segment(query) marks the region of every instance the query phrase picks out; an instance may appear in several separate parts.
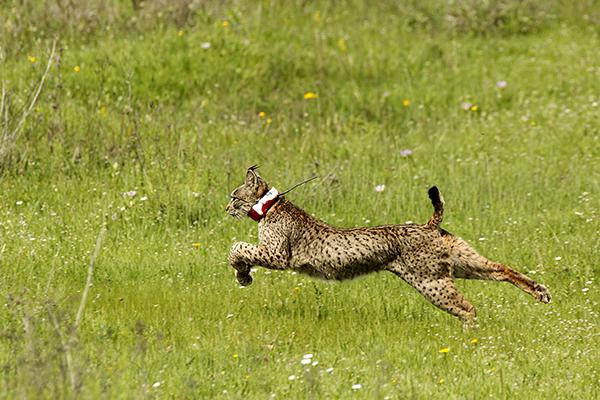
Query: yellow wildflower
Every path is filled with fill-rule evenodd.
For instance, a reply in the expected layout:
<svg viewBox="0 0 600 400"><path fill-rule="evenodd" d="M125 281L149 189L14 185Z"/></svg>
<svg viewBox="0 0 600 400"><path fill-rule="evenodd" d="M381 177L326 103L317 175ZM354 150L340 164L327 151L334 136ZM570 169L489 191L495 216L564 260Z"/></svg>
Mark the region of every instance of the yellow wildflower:
<svg viewBox="0 0 600 400"><path fill-rule="evenodd" d="M180 37L184 35L184 31L183 30L179 30L177 33L177 37L178 36Z"/></svg>
<svg viewBox="0 0 600 400"><path fill-rule="evenodd" d="M472 105L470 108L470 110L474 112L478 110L478 106L476 105Z"/></svg>
<svg viewBox="0 0 600 400"><path fill-rule="evenodd" d="M197 242L195 243L193 243L192 246L197 249L199 249L201 246L201 244Z"/></svg>
<svg viewBox="0 0 600 400"><path fill-rule="evenodd" d="M222 25L224 28L228 28L230 26L230 22L228 20L224 20L223 22L222 20Z"/></svg>
<svg viewBox="0 0 600 400"><path fill-rule="evenodd" d="M79 67L78 65L74 67L73 70L75 73L79 73L81 70L80 65Z"/></svg>
<svg viewBox="0 0 600 400"><path fill-rule="evenodd" d="M442 377L439 381L439 384L444 384L445 383L445 379L443 378Z"/></svg>
<svg viewBox="0 0 600 400"><path fill-rule="evenodd" d="M410 105L410 101L409 99L405 99L402 101L402 105L405 107L408 107Z"/></svg>
<svg viewBox="0 0 600 400"><path fill-rule="evenodd" d="M28 54L28 58L27 56L29 62L31 63L35 63L37 60L37 58L35 56L29 55Z"/></svg>
<svg viewBox="0 0 600 400"><path fill-rule="evenodd" d="M234 353L232 357L235 359L238 359L239 357L240 356L236 353Z"/></svg>
<svg viewBox="0 0 600 400"><path fill-rule="evenodd" d="M266 115L267 114L263 111L262 111L258 113L258 117L260 118L264 118Z"/></svg>
<svg viewBox="0 0 600 400"><path fill-rule="evenodd" d="M478 343L478 339L477 338L473 338L471 341L471 342L472 345L476 345Z"/></svg>
<svg viewBox="0 0 600 400"><path fill-rule="evenodd" d="M267 118L266 121L267 124L271 124L272 123L272 119L271 118Z"/></svg>
<svg viewBox="0 0 600 400"><path fill-rule="evenodd" d="M441 348L439 351L439 353L444 353L442 354L448 353L450 352L450 348L446 347L445 348Z"/></svg>
<svg viewBox="0 0 600 400"><path fill-rule="evenodd" d="M318 98L318 94L314 92L309 91L303 94L305 95L303 97L305 100L309 100Z"/></svg>

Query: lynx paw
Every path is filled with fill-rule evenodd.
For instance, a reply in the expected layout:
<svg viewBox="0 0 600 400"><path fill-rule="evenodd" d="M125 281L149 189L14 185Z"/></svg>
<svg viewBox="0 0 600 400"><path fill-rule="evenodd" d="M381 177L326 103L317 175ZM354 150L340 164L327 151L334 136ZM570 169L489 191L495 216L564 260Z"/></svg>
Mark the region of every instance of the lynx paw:
<svg viewBox="0 0 600 400"><path fill-rule="evenodd" d="M236 278L239 284L243 286L247 286L251 284L253 279L252 278L250 274L246 272L241 272L237 271L236 274Z"/></svg>
<svg viewBox="0 0 600 400"><path fill-rule="evenodd" d="M534 295L538 301L545 303L550 303L551 301L551 297L550 293L547 288L542 285L539 284L535 286L535 293Z"/></svg>

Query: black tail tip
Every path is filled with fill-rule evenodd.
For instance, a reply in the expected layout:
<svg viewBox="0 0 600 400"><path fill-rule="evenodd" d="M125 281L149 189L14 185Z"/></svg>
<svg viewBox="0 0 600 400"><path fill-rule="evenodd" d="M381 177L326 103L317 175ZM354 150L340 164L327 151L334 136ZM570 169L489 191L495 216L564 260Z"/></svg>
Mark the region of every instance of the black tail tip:
<svg viewBox="0 0 600 400"><path fill-rule="evenodd" d="M428 190L428 194L431 201L434 202L439 202L440 200L440 193L437 187L435 185Z"/></svg>

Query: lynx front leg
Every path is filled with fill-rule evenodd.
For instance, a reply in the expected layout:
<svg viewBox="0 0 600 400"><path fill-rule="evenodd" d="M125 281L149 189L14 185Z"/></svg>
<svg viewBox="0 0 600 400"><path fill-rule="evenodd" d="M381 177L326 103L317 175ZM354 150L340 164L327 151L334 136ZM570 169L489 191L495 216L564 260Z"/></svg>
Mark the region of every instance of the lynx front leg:
<svg viewBox="0 0 600 400"><path fill-rule="evenodd" d="M257 265L271 269L285 269L287 259L283 253L272 253L266 247L258 246L243 242L235 242L232 247L229 256L229 262L236 271L236 278L241 285L246 286L252 284L252 279L250 272L252 266Z"/></svg>
<svg viewBox="0 0 600 400"><path fill-rule="evenodd" d="M243 242L235 242L232 246L228 259L229 262L236 271L236 278L239 284L243 286L250 285L252 282L252 278L250 274L250 270L253 264L250 261L247 256L257 246Z"/></svg>

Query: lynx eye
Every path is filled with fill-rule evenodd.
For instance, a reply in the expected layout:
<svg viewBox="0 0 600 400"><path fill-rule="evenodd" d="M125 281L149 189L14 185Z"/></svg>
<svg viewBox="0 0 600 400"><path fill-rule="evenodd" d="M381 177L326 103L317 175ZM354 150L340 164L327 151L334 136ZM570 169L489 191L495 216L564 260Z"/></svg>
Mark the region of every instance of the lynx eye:
<svg viewBox="0 0 600 400"><path fill-rule="evenodd" d="M248 201L242 199L232 195L230 195L231 200L240 201L240 202L249 203Z"/></svg>

